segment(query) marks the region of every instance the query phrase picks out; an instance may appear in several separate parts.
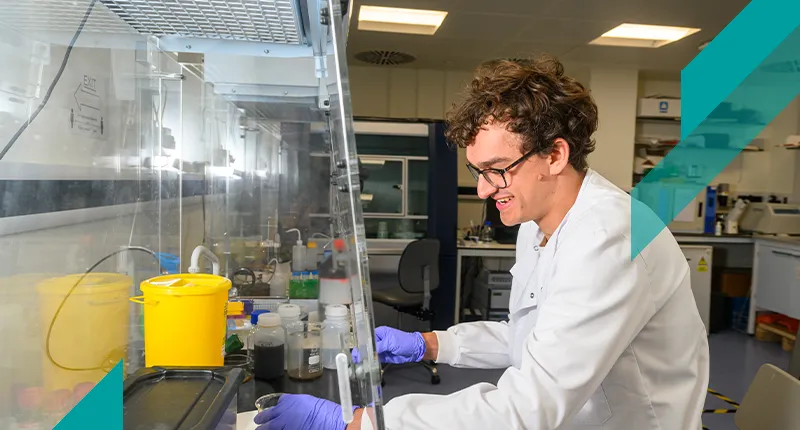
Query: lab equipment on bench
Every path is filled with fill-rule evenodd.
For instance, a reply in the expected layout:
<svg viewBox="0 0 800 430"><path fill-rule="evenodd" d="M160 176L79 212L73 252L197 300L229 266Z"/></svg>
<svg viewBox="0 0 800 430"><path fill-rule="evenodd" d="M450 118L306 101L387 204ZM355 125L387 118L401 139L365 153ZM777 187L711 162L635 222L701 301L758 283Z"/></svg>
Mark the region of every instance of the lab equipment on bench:
<svg viewBox="0 0 800 430"><path fill-rule="evenodd" d="M270 296L284 297L288 295L292 272L290 272L290 263L276 263L275 271L269 283L270 285Z"/></svg>
<svg viewBox="0 0 800 430"><path fill-rule="evenodd" d="M123 356L128 343L128 293L133 281L129 276L113 273L91 273L86 275L77 274L43 280L35 286L38 294L41 317L42 338L46 341L42 359L42 377L45 388L49 393L64 389L72 390L75 385L84 382L98 382ZM94 335L101 327L103 331L101 336Z"/></svg>
<svg viewBox="0 0 800 430"><path fill-rule="evenodd" d="M472 303L472 308L477 311L482 315L484 320L501 321L508 319L512 277L510 272L483 270L477 278L476 277Z"/></svg>
<svg viewBox="0 0 800 430"><path fill-rule="evenodd" d="M325 369L336 369L336 355L341 352L349 352L352 347L349 337L351 332L348 308L342 305L327 305L325 309L325 318L322 328L322 364Z"/></svg>
<svg viewBox="0 0 800 430"><path fill-rule="evenodd" d="M297 272L302 271L306 269L306 256L307 252L306 248L303 243L300 231L297 229L291 229L286 231L286 233L293 232L297 232L297 240L296 244L292 247L292 267L293 271Z"/></svg>
<svg viewBox="0 0 800 430"><path fill-rule="evenodd" d="M224 349L226 338L226 310L231 280L219 276L202 274L180 274L159 276L142 282L141 287L143 295L129 300L143 305L145 326L144 342L146 367L168 366L201 367L205 366L220 367L224 366Z"/></svg>
<svg viewBox="0 0 800 430"><path fill-rule="evenodd" d="M258 316L258 324L251 335L253 359L255 372L255 378L263 380L273 380L283 375L285 368L284 362L285 358L285 350L286 344L285 331L281 323L281 316L275 313L263 313Z"/></svg>
<svg viewBox="0 0 800 430"><path fill-rule="evenodd" d="M737 199L733 207L730 211L725 217L725 234L739 234L739 223L744 212L748 204L745 200L740 198L741 199Z"/></svg>
<svg viewBox="0 0 800 430"><path fill-rule="evenodd" d="M319 323L307 322L297 322L287 328L288 336L288 344L289 350L287 371L289 378L299 380L310 380L318 378L322 376L323 372L321 352L322 348L322 340L321 335L322 325Z"/></svg>
<svg viewBox="0 0 800 430"><path fill-rule="evenodd" d="M272 393L260 397L255 401L255 406L258 412L261 412L272 407L276 406L281 396L285 393Z"/></svg>
<svg viewBox="0 0 800 430"><path fill-rule="evenodd" d="M764 234L769 234L776 235L780 234L793 235L800 235L800 205L782 203L766 202L750 202L745 209L739 224L739 230Z"/></svg>
<svg viewBox="0 0 800 430"><path fill-rule="evenodd" d="M245 373L240 369L220 370L153 368L146 368L140 370L125 380L123 388L124 429L198 429L235 430L237 425L238 393Z"/></svg>

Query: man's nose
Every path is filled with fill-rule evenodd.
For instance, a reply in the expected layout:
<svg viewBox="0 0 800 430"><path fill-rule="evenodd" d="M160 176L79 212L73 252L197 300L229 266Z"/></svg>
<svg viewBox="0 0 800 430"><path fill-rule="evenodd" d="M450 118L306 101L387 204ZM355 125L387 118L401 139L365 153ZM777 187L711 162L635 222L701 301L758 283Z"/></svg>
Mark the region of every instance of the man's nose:
<svg viewBox="0 0 800 430"><path fill-rule="evenodd" d="M492 195L497 191L497 188L488 182L483 175L480 175L478 180L477 189L478 196L482 199L486 199Z"/></svg>

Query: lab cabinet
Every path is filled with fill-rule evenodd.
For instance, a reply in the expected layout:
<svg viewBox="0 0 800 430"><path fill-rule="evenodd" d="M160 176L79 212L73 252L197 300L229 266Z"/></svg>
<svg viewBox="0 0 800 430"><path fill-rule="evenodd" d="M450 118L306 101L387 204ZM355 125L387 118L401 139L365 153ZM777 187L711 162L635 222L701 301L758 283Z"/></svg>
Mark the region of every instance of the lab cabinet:
<svg viewBox="0 0 800 430"><path fill-rule="evenodd" d="M681 245L681 249L686 259L690 269L690 281L696 305L707 332L710 332L710 316L711 294L712 272L713 247L709 246Z"/></svg>
<svg viewBox="0 0 800 430"><path fill-rule="evenodd" d="M755 277L757 288L755 292L755 302L759 308L776 312L795 318L800 318L800 244L793 246L770 242L762 243L757 243L756 256L757 261Z"/></svg>
<svg viewBox="0 0 800 430"><path fill-rule="evenodd" d="M406 160L398 158L378 157L362 157L358 158L362 165L361 170L365 178L361 201L365 214L377 216L402 216L405 212L406 201L404 197L406 178Z"/></svg>
<svg viewBox="0 0 800 430"><path fill-rule="evenodd" d="M143 369L147 352L143 339L144 303L129 300L141 296L141 282L163 273L212 272L231 281L230 301L254 296L263 306L296 301L307 317L324 304L318 299L295 300L288 294L272 296L274 283L291 276L282 270L305 257L303 273L319 267L325 251L337 251L353 333L341 348L347 363L314 382L314 393L336 393L343 405L369 406L373 428L383 428L379 370L375 346L364 212L402 220L407 213L425 213L417 202L408 202L410 160L425 156L410 150L397 154L359 153L351 108L345 44L353 5L344 0L311 0L237 3L188 0L130 2L113 0L40 2L23 0L0 10L0 53L5 60L0 77L0 90L14 96L0 102L0 316L0 335L16 346L2 353L0 371L0 428L49 428L74 405L72 394L85 393L102 380L116 363L123 363L126 376ZM70 397L60 404L19 414L20 403L39 395ZM318 253L293 254L298 242L319 244ZM191 261L197 248L214 263ZM368 168L373 179L362 190L360 178ZM348 350L358 347L362 361L353 363ZM362 205L362 193L380 196ZM349 392L336 384L350 380ZM186 325L191 334L192 321L174 321Z"/></svg>
<svg viewBox="0 0 800 430"><path fill-rule="evenodd" d="M365 223L365 233L368 239L394 239L407 240L425 237L428 229L428 212L430 165L428 156L431 125L422 123L403 123L375 120L356 120L354 124L359 162L359 180L362 187L360 200ZM325 140L320 131L312 128L310 139L310 149L321 201L337 193L336 184L330 183L326 175L330 161L330 154L324 144ZM320 203L311 217L325 220L330 214L326 203Z"/></svg>

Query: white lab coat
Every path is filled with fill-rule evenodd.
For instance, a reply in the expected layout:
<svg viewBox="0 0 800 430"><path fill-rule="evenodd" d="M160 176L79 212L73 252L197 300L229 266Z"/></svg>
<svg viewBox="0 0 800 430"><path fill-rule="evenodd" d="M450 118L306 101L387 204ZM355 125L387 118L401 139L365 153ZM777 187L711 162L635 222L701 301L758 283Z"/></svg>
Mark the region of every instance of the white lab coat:
<svg viewBox="0 0 800 430"><path fill-rule="evenodd" d="M448 395L410 394L393 399L384 406L384 423L389 430L469 429L592 430L699 430L709 377L709 355L706 330L696 306L690 284L690 267L672 234L666 228L634 260L630 260L630 196L590 169L574 205L546 245L540 248L542 233L533 222L524 223L519 230L511 296L509 322L476 322L459 324L438 333L439 351L437 362L464 368L508 368L496 385L480 383ZM361 428L372 427L367 421Z"/></svg>

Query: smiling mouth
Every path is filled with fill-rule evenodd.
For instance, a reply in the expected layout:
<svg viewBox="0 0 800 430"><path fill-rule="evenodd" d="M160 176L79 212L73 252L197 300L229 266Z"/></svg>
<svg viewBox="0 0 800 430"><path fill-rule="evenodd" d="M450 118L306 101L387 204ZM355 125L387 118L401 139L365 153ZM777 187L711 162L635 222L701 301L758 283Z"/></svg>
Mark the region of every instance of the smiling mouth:
<svg viewBox="0 0 800 430"><path fill-rule="evenodd" d="M509 197L500 198L495 200L499 209L501 209L509 205L510 203L514 198L509 196Z"/></svg>

